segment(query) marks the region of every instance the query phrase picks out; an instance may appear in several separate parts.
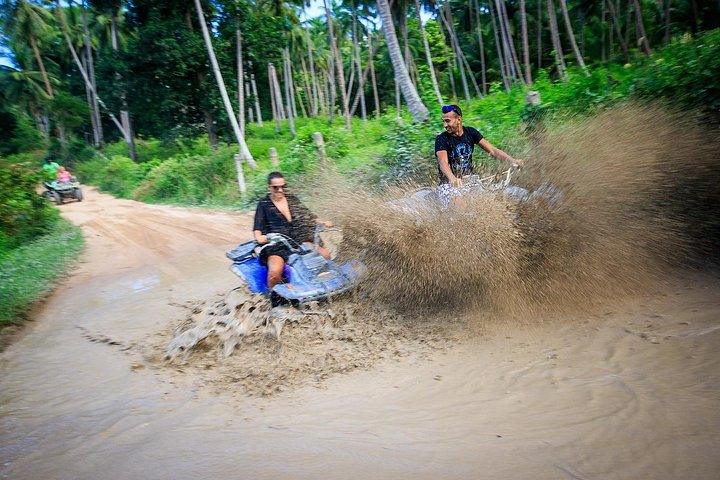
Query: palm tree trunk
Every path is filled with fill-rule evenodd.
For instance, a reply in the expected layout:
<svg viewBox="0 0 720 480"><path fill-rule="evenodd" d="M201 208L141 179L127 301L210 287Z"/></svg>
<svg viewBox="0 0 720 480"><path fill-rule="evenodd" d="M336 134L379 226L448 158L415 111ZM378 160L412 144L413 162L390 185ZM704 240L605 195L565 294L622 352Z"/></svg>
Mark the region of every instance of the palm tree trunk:
<svg viewBox="0 0 720 480"><path fill-rule="evenodd" d="M553 0L547 0L547 6L551 32L551 36L555 53L555 61L558 74L561 79L566 80L566 68L558 31L556 12L554 7Z"/></svg>
<svg viewBox="0 0 720 480"><path fill-rule="evenodd" d="M278 113L278 119L282 121L286 120L289 114L286 110L283 105L283 99L278 76L277 71L273 64L269 64L269 68L271 65L272 67L269 72L270 76L271 84L275 97L277 113Z"/></svg>
<svg viewBox="0 0 720 480"><path fill-rule="evenodd" d="M672 0L665 0L664 11L664 43L669 43L670 39L670 12L671 4ZM720 3L719 6L720 9Z"/></svg>
<svg viewBox="0 0 720 480"><path fill-rule="evenodd" d="M275 71L273 63L268 63L268 76L269 86L271 97L271 105L272 109L273 119L275 123L275 131L279 132L281 128L281 119L280 108L282 100L277 94L276 92L274 79L275 75Z"/></svg>
<svg viewBox="0 0 720 480"><path fill-rule="evenodd" d="M617 9L613 3L613 0L605 0L607 6L610 13L615 32L616 32L621 49L625 57L629 56L628 55L628 47L627 43L624 39L620 26L619 22Z"/></svg>
<svg viewBox="0 0 720 480"><path fill-rule="evenodd" d="M605 34L606 16L606 6L604 0L601 9L601 20L600 24L601 30L601 62L606 64L607 59Z"/></svg>
<svg viewBox="0 0 720 480"><path fill-rule="evenodd" d="M630 31L632 23L631 24L632 8L632 0L627 0L626 5L626 10L625 33L625 43L629 45L630 43Z"/></svg>
<svg viewBox="0 0 720 480"><path fill-rule="evenodd" d="M97 90L93 54L88 25L87 11L85 1L81 7L82 13L83 35L85 47L85 51L87 62L87 71L93 88L90 93L91 101L91 112L95 119L95 128L94 132L95 136L96 146L101 147L104 142L104 138L99 108L95 93Z"/></svg>
<svg viewBox="0 0 720 480"><path fill-rule="evenodd" d="M98 130L97 125L97 118L95 114L93 98L91 91L92 91L91 85L86 85L86 98L88 105L88 110L90 114L91 126L93 138L93 146L97 148L100 147L99 140ZM87 57L84 52L82 59L83 68L87 70Z"/></svg>
<svg viewBox="0 0 720 480"><path fill-rule="evenodd" d="M582 55L577 45L569 15L566 0L560 0L561 9L563 15L567 33L569 39L575 56L579 66L580 66L587 75L589 75Z"/></svg>
<svg viewBox="0 0 720 480"><path fill-rule="evenodd" d="M374 102L375 110L375 114L376 118L380 118L380 108L379 95L377 86L377 82L374 63L374 52L372 44L372 31L368 35L368 59L370 66L371 79L373 91Z"/></svg>
<svg viewBox="0 0 720 480"><path fill-rule="evenodd" d="M337 94L335 72L336 71L334 58L332 52L328 58L328 69L326 73L326 79L329 91L327 97L329 101L329 120L331 124L334 120L335 108L337 100Z"/></svg>
<svg viewBox="0 0 720 480"><path fill-rule="evenodd" d="M300 57L302 72L303 81L308 108L307 111L313 116L317 116L317 106L315 97L315 93L313 89L310 84L310 79L309 74L307 69L307 65L305 61L304 56L301 55Z"/></svg>
<svg viewBox="0 0 720 480"><path fill-rule="evenodd" d="M542 14L542 0L537 0L537 11L536 15L537 31L537 63L536 67L539 71L542 67L542 27L543 23Z"/></svg>
<svg viewBox="0 0 720 480"><path fill-rule="evenodd" d="M467 101L470 101L471 97L469 91L467 77L465 71L465 66L462 60L462 52L459 47L452 23L451 24L452 18L449 11L449 3L445 3L444 7L440 12L441 20L445 23L446 29L449 35L451 44L458 66L464 94Z"/></svg>
<svg viewBox="0 0 720 480"><path fill-rule="evenodd" d="M130 157L133 161L137 161L137 153L132 125L132 121L129 112L127 100L127 95L124 87L120 92L121 108L120 113L120 117L124 130L126 134L124 139L128 147ZM117 11L111 11L111 44L113 51L117 53L119 50L119 43L117 27ZM116 79L121 80L121 75L116 71L115 75Z"/></svg>
<svg viewBox="0 0 720 480"><path fill-rule="evenodd" d="M254 72L250 74L250 78L255 108L256 120L259 126L263 126L263 122L259 99L255 77Z"/></svg>
<svg viewBox="0 0 720 480"><path fill-rule="evenodd" d="M449 28L452 33L452 37L454 41L458 56L460 62L469 77L474 88L475 92L478 97L482 96L478 85L468 61L460 46L459 40L454 25L454 20L448 3L448 6L446 12L447 19L449 23Z"/></svg>
<svg viewBox="0 0 720 480"><path fill-rule="evenodd" d="M50 98L54 98L54 92L50 83L49 78L47 73L35 38L31 35L30 40L31 46L37 63L41 73L46 90L46 92Z"/></svg>
<svg viewBox="0 0 720 480"><path fill-rule="evenodd" d="M326 16L331 44L331 50L335 60L335 67L337 74L338 84L341 94L341 98L346 129L351 130L352 126L349 111L349 105L344 76L344 69L341 55L338 47L338 43L335 36L332 17L330 11L330 7L327 0L324 0Z"/></svg>
<svg viewBox="0 0 720 480"><path fill-rule="evenodd" d="M290 68L290 62L288 49L286 47L283 51L283 56L284 64L283 69L285 88L285 95L287 116L290 132L292 137L296 137L296 132L294 118L294 97L292 85L292 76Z"/></svg>
<svg viewBox="0 0 720 480"><path fill-rule="evenodd" d="M241 192L245 193L246 189L242 161L246 161L252 168L256 167L254 160L246 144L235 115L224 82L214 51L200 2L200 0L195 0L195 5L203 37L211 64L222 99L235 136L239 146L239 155L235 155L235 161L238 183Z"/></svg>
<svg viewBox="0 0 720 480"><path fill-rule="evenodd" d="M510 86L509 72L505 61L504 60L503 50L504 50L499 38L499 34L492 0L488 2L495 44L498 57L499 65L503 82L506 92L509 92Z"/></svg>
<svg viewBox="0 0 720 480"><path fill-rule="evenodd" d="M60 21L61 29L63 36L70 51L71 55L83 78L86 88L91 89L95 95L101 107L105 109L113 122L124 137L126 133L122 125L115 116L107 107L97 94L92 85L85 69L76 51L68 33L68 26L61 6L60 5L60 0L56 0L56 11Z"/></svg>
<svg viewBox="0 0 720 480"><path fill-rule="evenodd" d="M315 68L315 64L313 54L313 50L311 46L312 39L308 38L308 42L307 46L309 59L311 80L312 84L313 100L313 115L318 115L319 111L319 106L325 104L320 102L321 89L319 87Z"/></svg>
<svg viewBox="0 0 720 480"><path fill-rule="evenodd" d="M238 96L238 120L241 133L244 135L245 131L245 101L243 61L242 50L242 35L238 24L236 28L236 52L237 74L237 80L238 88L237 92Z"/></svg>
<svg viewBox="0 0 720 480"><path fill-rule="evenodd" d="M475 13L476 33L480 50L481 70L482 91L483 95L487 95L487 82L486 61L484 45L480 15L480 11L478 3L478 0L473 0L474 7Z"/></svg>
<svg viewBox="0 0 720 480"><path fill-rule="evenodd" d="M294 99L295 105L300 105L300 112L303 118L308 118L308 111L303 100L303 94L302 96L303 91L300 86L296 83L294 83ZM297 106L295 109L297 114Z"/></svg>
<svg viewBox="0 0 720 480"><path fill-rule="evenodd" d="M644 52L649 57L652 53L647 35L645 31L643 18L641 6L638 0L633 0L637 26L636 33L637 31L638 41L643 47Z"/></svg>
<svg viewBox="0 0 720 480"><path fill-rule="evenodd" d="M494 0L494 8L498 23L498 32L503 56L504 64L506 70L509 83L513 83L516 79L516 73L512 57L507 39L508 38L505 31L505 25L500 4L498 0ZM491 12L493 7L491 5Z"/></svg>
<svg viewBox="0 0 720 480"><path fill-rule="evenodd" d="M365 100L365 81L366 71L362 74L359 72L363 72L358 39L357 18L353 4L352 20L353 22L353 33L352 31L353 48L358 76L358 93L360 101L361 118L363 122L367 121L367 114Z"/></svg>
<svg viewBox="0 0 720 480"><path fill-rule="evenodd" d="M415 4L418 16L418 20L420 25L420 29L427 63L429 70L434 92L439 104L443 105L442 97L439 88L432 59L431 53L424 26L422 22L421 11L419 0L415 0Z"/></svg>
<svg viewBox="0 0 720 480"><path fill-rule="evenodd" d="M351 95L355 80L355 76L356 66L354 57L354 53L351 51L350 73L349 78L347 81L347 92L348 97Z"/></svg>
<svg viewBox="0 0 720 480"><path fill-rule="evenodd" d="M362 74L362 81L364 85L367 81L367 77L371 70L372 65L372 57L375 51L371 50L368 57L369 61ZM360 91L357 91L350 110L351 115L354 115L359 104L360 100L364 94L364 92L361 96ZM369 44L372 49L372 45L373 44L369 43ZM369 42L371 41L368 39Z"/></svg>
<svg viewBox="0 0 720 480"><path fill-rule="evenodd" d="M507 38L507 42L512 60L512 64L516 73L517 79L524 83L522 72L519 61L510 27L510 23L505 4L505 0L500 0L500 10L502 14L502 21L505 27L505 31Z"/></svg>
<svg viewBox="0 0 720 480"><path fill-rule="evenodd" d="M615 31L612 24L612 16L610 16L610 24L608 28L608 58L612 57L614 53L614 37ZM603 4L608 16L609 14L609 9L607 9L607 4L605 0L603 0Z"/></svg>
<svg viewBox="0 0 720 480"><path fill-rule="evenodd" d="M428 109L423 103L410 79L402 57L393 23L388 0L378 0L378 8L382 23L384 33L394 73L395 80L399 87L414 121L421 122L427 120L429 113Z"/></svg>
<svg viewBox="0 0 720 480"><path fill-rule="evenodd" d="M530 57L528 36L525 0L520 0L520 9L522 40L523 56L525 67L525 80L528 85L532 84L532 80L530 62Z"/></svg>
<svg viewBox="0 0 720 480"><path fill-rule="evenodd" d="M448 61L448 67L446 73L448 76L451 88L451 100L456 102L458 97L456 92L455 71L457 68L457 62L454 50L451 42L450 57L450 61ZM445 30L442 10L440 6L438 9L438 26L446 45L449 34Z"/></svg>

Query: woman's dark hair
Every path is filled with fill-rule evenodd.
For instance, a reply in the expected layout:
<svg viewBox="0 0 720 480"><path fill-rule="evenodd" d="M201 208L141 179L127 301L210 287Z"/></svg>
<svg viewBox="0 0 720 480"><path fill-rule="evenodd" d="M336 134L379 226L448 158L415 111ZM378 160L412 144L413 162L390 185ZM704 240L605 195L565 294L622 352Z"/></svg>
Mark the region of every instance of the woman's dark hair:
<svg viewBox="0 0 720 480"><path fill-rule="evenodd" d="M272 180L276 178L283 178L284 180L284 177L281 172L276 171L272 171L268 176L268 185L271 184Z"/></svg>

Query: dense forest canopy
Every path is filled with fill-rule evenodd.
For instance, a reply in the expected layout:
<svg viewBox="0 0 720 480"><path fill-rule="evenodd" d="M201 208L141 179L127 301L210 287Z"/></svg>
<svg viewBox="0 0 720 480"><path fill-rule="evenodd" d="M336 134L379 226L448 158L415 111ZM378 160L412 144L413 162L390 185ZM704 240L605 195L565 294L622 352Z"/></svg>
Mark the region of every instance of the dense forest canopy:
<svg viewBox="0 0 720 480"><path fill-rule="evenodd" d="M261 0L89 0L77 1L3 0L0 12L2 46L14 65L0 67L0 155L47 148L65 159L88 144L95 147L125 139L130 157L138 161L132 139L155 137L167 141L207 134L212 146L222 140L235 141L228 112L236 114L240 130L248 123L283 121L292 127L296 117L369 117L399 105L407 106L415 119L424 120L426 109L458 99L467 100L522 84L531 84L541 71L561 81L569 69L588 70L599 64L632 62L678 37L720 26L720 0L449 0L444 2L400 0L369 2L359 0L325 1L319 17L301 20L308 6L301 1ZM225 108L199 20L204 18L232 110Z"/></svg>

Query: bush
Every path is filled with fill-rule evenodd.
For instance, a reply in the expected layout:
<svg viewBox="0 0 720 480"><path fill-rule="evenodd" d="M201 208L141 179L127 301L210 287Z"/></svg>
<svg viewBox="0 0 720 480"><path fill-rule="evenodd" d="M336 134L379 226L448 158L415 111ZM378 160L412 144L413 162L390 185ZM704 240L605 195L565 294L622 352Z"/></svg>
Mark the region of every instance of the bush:
<svg viewBox="0 0 720 480"><path fill-rule="evenodd" d="M56 279L65 274L81 250L83 243L82 236L79 228L60 218L42 235L0 257L0 327L20 322L30 307L51 289Z"/></svg>
<svg viewBox="0 0 720 480"><path fill-rule="evenodd" d="M36 192L40 179L39 173L22 164L9 164L0 169L0 257L4 253L47 232L56 222L58 218L58 213L47 201Z"/></svg>

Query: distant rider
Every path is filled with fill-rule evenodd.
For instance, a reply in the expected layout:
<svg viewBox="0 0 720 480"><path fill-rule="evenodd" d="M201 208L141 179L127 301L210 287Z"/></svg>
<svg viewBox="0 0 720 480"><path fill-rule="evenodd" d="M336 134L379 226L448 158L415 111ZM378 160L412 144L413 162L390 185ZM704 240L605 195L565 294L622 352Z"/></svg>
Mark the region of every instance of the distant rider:
<svg viewBox="0 0 720 480"><path fill-rule="evenodd" d="M56 179L58 183L66 183L71 182L72 178L72 177L71 173L62 166L60 166L57 172L57 177Z"/></svg>
<svg viewBox="0 0 720 480"><path fill-rule="evenodd" d="M314 229L318 222L316 216L293 195L287 193L288 186L281 172L273 172L268 175L268 186L269 194L258 202L254 220L254 238L258 244L263 245L268 243L267 234L278 233L286 236L299 245L305 242L314 242ZM263 247L259 256L260 263L268 267L268 285L270 289L283 281L283 269L291 253L290 249L284 244L280 243ZM319 245L315 245L316 250L325 258L330 258L330 251ZM274 307L278 304L280 300L271 296ZM331 226L330 222L320 222L327 226Z"/></svg>
<svg viewBox="0 0 720 480"><path fill-rule="evenodd" d="M462 111L458 105L444 105L442 109L442 118L445 131L437 136L435 142L435 151L438 162L439 180L438 194L443 204L448 205L452 200L460 195L463 184L462 177L473 173L474 169L472 157L475 145L479 145L483 150L496 159L506 162L514 166L522 165L522 161L514 158L502 150L494 146L476 129L472 127L464 127L462 123Z"/></svg>
<svg viewBox="0 0 720 480"><path fill-rule="evenodd" d="M52 156L48 155L44 160L42 168L44 177L46 181L51 182L56 180L57 175L60 165L54 161Z"/></svg>

